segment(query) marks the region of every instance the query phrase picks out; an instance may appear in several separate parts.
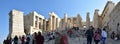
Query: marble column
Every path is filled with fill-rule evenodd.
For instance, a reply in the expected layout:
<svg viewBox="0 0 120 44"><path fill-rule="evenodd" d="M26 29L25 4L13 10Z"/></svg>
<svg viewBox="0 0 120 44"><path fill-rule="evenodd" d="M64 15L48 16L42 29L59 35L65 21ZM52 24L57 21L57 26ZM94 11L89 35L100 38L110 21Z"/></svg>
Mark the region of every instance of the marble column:
<svg viewBox="0 0 120 44"><path fill-rule="evenodd" d="M63 23L65 30L67 27L67 14L65 12L64 17L64 25Z"/></svg>
<svg viewBox="0 0 120 44"><path fill-rule="evenodd" d="M72 28L72 18L70 18L70 28Z"/></svg>
<svg viewBox="0 0 120 44"><path fill-rule="evenodd" d="M64 22L67 22L67 14L65 12L64 17Z"/></svg>
<svg viewBox="0 0 120 44"><path fill-rule="evenodd" d="M35 16L35 20L36 19L34 22L35 26L34 24L35 28L40 29L37 27L39 27L38 23L39 24L38 20L38 16Z"/></svg>
<svg viewBox="0 0 120 44"><path fill-rule="evenodd" d="M94 15L93 26L94 28L98 28L98 11L100 10L96 9L94 13Z"/></svg>
<svg viewBox="0 0 120 44"><path fill-rule="evenodd" d="M43 30L43 19L41 19L41 30Z"/></svg>
<svg viewBox="0 0 120 44"><path fill-rule="evenodd" d="M81 28L82 26L82 21L81 23L82 19L80 15L81 14L78 14L77 17L78 27Z"/></svg>
<svg viewBox="0 0 120 44"><path fill-rule="evenodd" d="M54 31L56 28L56 17L54 15L54 21L53 19L54 23Z"/></svg>
<svg viewBox="0 0 120 44"><path fill-rule="evenodd" d="M38 26L40 30L41 28L41 18L39 18L39 26Z"/></svg>
<svg viewBox="0 0 120 44"><path fill-rule="evenodd" d="M56 18L56 28L57 30L59 26L58 19L59 18Z"/></svg>
<svg viewBox="0 0 120 44"><path fill-rule="evenodd" d="M52 30L52 16L50 15L49 27L50 30Z"/></svg>
<svg viewBox="0 0 120 44"><path fill-rule="evenodd" d="M59 23L58 22L58 18L56 18L56 28L58 28Z"/></svg>
<svg viewBox="0 0 120 44"><path fill-rule="evenodd" d="M36 22L38 23L36 25L38 26L35 28L39 29L39 23L38 19L40 18L37 18Z"/></svg>
<svg viewBox="0 0 120 44"><path fill-rule="evenodd" d="M86 27L89 28L90 24L90 20L89 13L88 11L86 18Z"/></svg>
<svg viewBox="0 0 120 44"><path fill-rule="evenodd" d="M71 18L71 27L73 27L73 18Z"/></svg>
<svg viewBox="0 0 120 44"><path fill-rule="evenodd" d="M46 30L46 19L44 19L44 25L43 23L44 27L45 32Z"/></svg>

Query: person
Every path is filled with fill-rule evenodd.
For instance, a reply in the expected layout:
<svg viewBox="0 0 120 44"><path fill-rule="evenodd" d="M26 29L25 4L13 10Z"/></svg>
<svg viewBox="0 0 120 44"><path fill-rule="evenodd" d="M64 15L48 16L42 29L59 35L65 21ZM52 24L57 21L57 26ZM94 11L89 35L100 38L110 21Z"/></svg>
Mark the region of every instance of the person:
<svg viewBox="0 0 120 44"><path fill-rule="evenodd" d="M21 38L22 39L20 35L18 39L18 44L22 44Z"/></svg>
<svg viewBox="0 0 120 44"><path fill-rule="evenodd" d="M44 44L44 38L41 34L41 32L38 32L38 34L36 38L35 37L36 41L36 44Z"/></svg>
<svg viewBox="0 0 120 44"><path fill-rule="evenodd" d="M15 36L13 42L14 40L14 44L18 44L18 39L17 35Z"/></svg>
<svg viewBox="0 0 120 44"><path fill-rule="evenodd" d="M94 38L95 44L98 44L101 39L101 35L99 31L95 31Z"/></svg>
<svg viewBox="0 0 120 44"><path fill-rule="evenodd" d="M6 40L5 41L4 39L3 44L6 44Z"/></svg>
<svg viewBox="0 0 120 44"><path fill-rule="evenodd" d="M119 40L119 35L117 33L114 39L115 40Z"/></svg>
<svg viewBox="0 0 120 44"><path fill-rule="evenodd" d="M77 33L79 29L79 28L80 27L76 27Z"/></svg>
<svg viewBox="0 0 120 44"><path fill-rule="evenodd" d="M102 33L102 43L105 44L106 44L107 33L105 28L103 28Z"/></svg>
<svg viewBox="0 0 120 44"><path fill-rule="evenodd" d="M22 44L25 44L25 39L24 34L21 39Z"/></svg>
<svg viewBox="0 0 120 44"><path fill-rule="evenodd" d="M55 44L60 44L60 41L61 35L58 31L56 34L57 35L55 40Z"/></svg>
<svg viewBox="0 0 120 44"><path fill-rule="evenodd" d="M102 31L100 28L97 28L97 30L101 35Z"/></svg>
<svg viewBox="0 0 120 44"><path fill-rule="evenodd" d="M90 26L88 30L87 30L85 34L87 38L87 44L91 44L92 42L93 32L93 28Z"/></svg>
<svg viewBox="0 0 120 44"><path fill-rule="evenodd" d="M65 33L61 36L60 40L60 44L68 44L68 38L66 34Z"/></svg>
<svg viewBox="0 0 120 44"><path fill-rule="evenodd" d="M71 29L67 31L69 32L68 33L71 38L73 34L73 30Z"/></svg>
<svg viewBox="0 0 120 44"><path fill-rule="evenodd" d="M115 32L113 31L111 35L111 39L114 39L115 37Z"/></svg>
<svg viewBox="0 0 120 44"><path fill-rule="evenodd" d="M46 35L48 36L48 41L52 40L52 36L50 32Z"/></svg>
<svg viewBox="0 0 120 44"><path fill-rule="evenodd" d="M114 40L118 40L117 34L114 38Z"/></svg>
<svg viewBox="0 0 120 44"><path fill-rule="evenodd" d="M10 36L8 39L8 44L12 44L12 38Z"/></svg>
<svg viewBox="0 0 120 44"><path fill-rule="evenodd" d="M36 44L36 39L35 38L37 37L37 33L35 32L33 35L33 39L32 44Z"/></svg>
<svg viewBox="0 0 120 44"><path fill-rule="evenodd" d="M53 31L51 34L52 40L55 39L55 35Z"/></svg>
<svg viewBox="0 0 120 44"><path fill-rule="evenodd" d="M25 36L27 37L26 40L26 44L30 44L31 38L30 39L30 34L29 33Z"/></svg>
<svg viewBox="0 0 120 44"><path fill-rule="evenodd" d="M4 39L3 44L7 44L6 39L5 41Z"/></svg>
<svg viewBox="0 0 120 44"><path fill-rule="evenodd" d="M7 37L7 38L8 39L4 40L4 44L12 44L12 38L11 37Z"/></svg>
<svg viewBox="0 0 120 44"><path fill-rule="evenodd" d="M29 44L30 42L30 37L27 37L26 40L26 44Z"/></svg>

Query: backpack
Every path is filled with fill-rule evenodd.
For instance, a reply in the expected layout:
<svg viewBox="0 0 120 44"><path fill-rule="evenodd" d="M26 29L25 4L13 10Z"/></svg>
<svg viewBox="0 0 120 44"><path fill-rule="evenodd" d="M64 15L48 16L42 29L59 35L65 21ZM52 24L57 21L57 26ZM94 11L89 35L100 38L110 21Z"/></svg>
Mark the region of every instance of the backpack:
<svg viewBox="0 0 120 44"><path fill-rule="evenodd" d="M94 37L95 40L100 40L101 38L100 34L96 33Z"/></svg>
<svg viewBox="0 0 120 44"><path fill-rule="evenodd" d="M30 41L30 37L27 37L27 41Z"/></svg>
<svg viewBox="0 0 120 44"><path fill-rule="evenodd" d="M86 36L91 38L92 36L93 38L93 31L87 30L85 34L86 34Z"/></svg>

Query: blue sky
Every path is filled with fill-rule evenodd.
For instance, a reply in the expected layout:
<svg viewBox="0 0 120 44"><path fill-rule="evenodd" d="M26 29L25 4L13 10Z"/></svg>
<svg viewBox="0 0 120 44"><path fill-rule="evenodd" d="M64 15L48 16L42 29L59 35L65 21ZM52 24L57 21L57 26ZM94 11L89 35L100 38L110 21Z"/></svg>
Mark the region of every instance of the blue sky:
<svg viewBox="0 0 120 44"><path fill-rule="evenodd" d="M106 2L109 0L0 0L0 31L1 29L0 34L0 42L4 40L2 39L5 39L9 32L9 17L8 12L9 14L10 10L14 9L19 10L24 12L24 14L27 14L33 11L35 11L44 16L47 18L49 18L49 17L48 13L50 12L54 12L61 18L63 18L65 12L66 13L68 14L68 17L72 17L77 15L79 13L83 19L84 21L86 18L86 13L89 12L90 12L90 16L91 20L92 20L94 12L95 9L99 9L100 10L99 14L100 13L102 12L104 7L106 4ZM117 0L113 0L114 3L116 3L119 1Z"/></svg>

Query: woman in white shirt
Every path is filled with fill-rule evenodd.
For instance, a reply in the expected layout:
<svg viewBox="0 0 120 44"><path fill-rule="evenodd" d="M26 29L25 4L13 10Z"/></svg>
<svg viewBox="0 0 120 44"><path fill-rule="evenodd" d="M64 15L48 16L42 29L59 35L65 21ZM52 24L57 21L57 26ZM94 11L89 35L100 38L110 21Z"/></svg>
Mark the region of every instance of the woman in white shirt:
<svg viewBox="0 0 120 44"><path fill-rule="evenodd" d="M103 44L106 44L107 33L105 27L102 31L102 40Z"/></svg>

